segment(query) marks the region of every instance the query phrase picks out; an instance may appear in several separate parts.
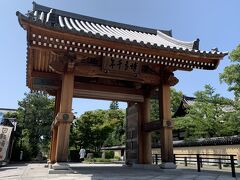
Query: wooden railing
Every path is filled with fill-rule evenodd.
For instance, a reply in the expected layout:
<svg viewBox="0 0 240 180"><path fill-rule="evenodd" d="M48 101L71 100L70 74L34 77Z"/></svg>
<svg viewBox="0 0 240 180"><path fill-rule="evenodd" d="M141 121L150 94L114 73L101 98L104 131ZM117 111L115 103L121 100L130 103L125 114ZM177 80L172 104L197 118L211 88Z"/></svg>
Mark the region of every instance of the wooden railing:
<svg viewBox="0 0 240 180"><path fill-rule="evenodd" d="M176 165L176 162L184 162L184 166L188 166L189 163L194 163L198 166L197 167L198 172L200 172L202 167L203 167L203 164L218 164L219 169L222 169L222 165L224 164L229 165L229 164L231 165L232 177L236 177L235 166L236 163L235 162L234 156L237 156L235 155L216 154L174 154L174 162ZM158 164L161 160L161 155L159 154L153 154L152 156L153 164Z"/></svg>

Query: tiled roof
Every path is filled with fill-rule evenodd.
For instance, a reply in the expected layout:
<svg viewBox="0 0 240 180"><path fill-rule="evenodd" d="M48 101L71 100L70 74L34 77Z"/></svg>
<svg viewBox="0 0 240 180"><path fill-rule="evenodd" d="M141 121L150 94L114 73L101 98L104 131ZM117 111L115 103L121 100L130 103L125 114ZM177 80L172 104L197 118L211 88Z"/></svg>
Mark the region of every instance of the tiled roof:
<svg viewBox="0 0 240 180"><path fill-rule="evenodd" d="M173 141L173 146L176 147L184 147L201 146L206 146L223 145L235 145L240 144L240 136L236 135L234 136L217 137L207 138L202 138L190 141L186 141L182 140L178 141ZM107 147L100 148L103 150L116 150L125 149L125 145L121 146L117 146ZM152 144L152 148L159 148L162 146L159 144Z"/></svg>
<svg viewBox="0 0 240 180"><path fill-rule="evenodd" d="M173 147L185 147L202 146L207 146L224 145L233 145L240 144L240 136L238 135L234 135L236 136L227 136L219 137L205 138L201 138L193 140L183 141L185 140L173 141ZM153 148L157 148L161 147L161 144L153 144L152 146Z"/></svg>
<svg viewBox="0 0 240 180"><path fill-rule="evenodd" d="M189 109L189 106L195 105L193 104L196 102L196 98L194 97L190 97L183 95L181 102L176 112L174 113L173 118L180 117L182 117L186 115L187 113L187 109ZM234 112L235 110L233 106L229 105L222 105L220 106L222 111L225 112Z"/></svg>
<svg viewBox="0 0 240 180"><path fill-rule="evenodd" d="M240 136L236 135L234 136L219 137L205 138L201 138L196 140L188 141L174 141L173 144L174 147L179 147L196 146L204 146L221 145L229 145L240 144Z"/></svg>
<svg viewBox="0 0 240 180"><path fill-rule="evenodd" d="M195 102L196 98L192 97L190 97L183 95L182 100L184 104L183 103L184 107L186 107L187 108L190 104L190 106L193 105Z"/></svg>
<svg viewBox="0 0 240 180"><path fill-rule="evenodd" d="M167 31L147 28L130 25L109 21L91 17L81 15L50 8L45 6L40 5L33 2L33 10L27 14L27 16L20 14L22 13L17 12L17 15L37 23L47 26L56 28L60 30L77 33L84 34L98 38L103 38L108 40L119 41L123 41L143 45L151 46L155 47L168 48L178 50L185 50L189 51L198 52L199 40L188 42L181 41L171 37L172 31ZM215 52L219 55L221 53ZM212 53L211 51L206 53Z"/></svg>
<svg viewBox="0 0 240 180"><path fill-rule="evenodd" d="M156 64L173 67L182 70L202 69L211 70L216 69L221 59L228 53L226 52L221 52L216 48L209 51L205 51L199 50L199 39L191 42L183 42L172 37L172 32L124 24L81 15L51 8L33 3L33 10L24 15L19 12L17 14L20 24L26 31L32 29L28 37L29 45L41 47L45 47L57 49L65 51L93 54L100 56L104 56L131 60L145 63ZM59 32L66 34L82 37L86 40L76 42L72 39L61 39ZM35 31L39 28L56 32L56 37L48 37L48 35L41 31ZM116 43L116 48L111 46L112 43ZM94 39L89 44L88 39ZM127 49L131 46L135 47L132 49ZM49 59L44 58L48 61Z"/></svg>

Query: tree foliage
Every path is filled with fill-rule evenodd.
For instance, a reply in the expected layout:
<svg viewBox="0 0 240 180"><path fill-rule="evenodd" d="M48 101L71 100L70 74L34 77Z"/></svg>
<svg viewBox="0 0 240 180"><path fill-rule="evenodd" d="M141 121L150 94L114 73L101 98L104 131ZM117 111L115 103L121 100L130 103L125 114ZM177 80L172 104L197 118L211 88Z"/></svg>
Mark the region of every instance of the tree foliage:
<svg viewBox="0 0 240 180"><path fill-rule="evenodd" d="M118 101L112 101L109 108L113 110L119 109L119 106Z"/></svg>
<svg viewBox="0 0 240 180"><path fill-rule="evenodd" d="M111 109L109 111L108 109L109 120L110 118L114 123L113 131L109 134L108 138L104 141L104 146L110 146L123 145L125 142L125 131L126 117L125 119L126 114L124 110L118 109Z"/></svg>
<svg viewBox="0 0 240 180"><path fill-rule="evenodd" d="M185 131L185 139L203 138L207 138L220 136L225 135L233 135L235 132L231 131L226 132L226 126L231 120L227 117L231 115L233 111L227 110L227 108L233 109L232 108L233 101L229 99L220 96L219 94L215 93L215 89L209 85L206 85L204 90L196 92L195 95L196 98L195 103L188 108L188 113L186 116L177 118L175 120L175 129L177 129Z"/></svg>
<svg viewBox="0 0 240 180"><path fill-rule="evenodd" d="M215 89L210 86L211 85L206 85L204 91L199 91L195 93L196 101L193 105L188 108L188 113L185 117L175 118L175 129L179 129L185 131L185 138L190 139L204 137L229 136L239 134L240 130L240 100L239 102L240 94L240 45L239 45L231 52L229 57L233 64L225 68L223 73L220 74L220 78L221 82L227 83L229 87L228 90L234 92L235 96L235 101L222 97L219 94L215 93Z"/></svg>
<svg viewBox="0 0 240 180"><path fill-rule="evenodd" d="M54 108L54 99L50 99L48 95L41 93L35 92L37 93L25 93L25 98L18 103L19 107L16 114L13 116L17 116L17 133L19 134L17 137L15 147L17 149L23 150L24 156L27 159L35 158L39 152L47 152L50 138L50 132L51 124L54 118L53 116Z"/></svg>
<svg viewBox="0 0 240 180"><path fill-rule="evenodd" d="M124 132L123 124L123 120L125 115L123 111L121 110L115 109L112 109L108 110L102 110L88 111L81 115L79 119L78 119L73 123L73 127L71 133L71 145L77 148L83 147L92 150L96 152L100 150L100 148L104 145L111 145L121 143L122 139L122 136Z"/></svg>
<svg viewBox="0 0 240 180"><path fill-rule="evenodd" d="M183 93L180 91L175 90L177 89L171 88L171 111L173 115L177 110L178 109L183 96Z"/></svg>
<svg viewBox="0 0 240 180"><path fill-rule="evenodd" d="M171 88L171 111L173 115L177 110L179 106L182 99L183 93L180 91L175 90L177 89ZM151 99L151 113L150 111L151 120L159 120L159 107L158 103L159 105L158 99Z"/></svg>
<svg viewBox="0 0 240 180"><path fill-rule="evenodd" d="M230 66L225 67L224 72L220 74L220 78L221 82L224 82L228 84L229 86L228 90L234 92L236 98L239 99L240 97L240 61L240 44L231 52L229 57L231 61L234 64L228 65Z"/></svg>

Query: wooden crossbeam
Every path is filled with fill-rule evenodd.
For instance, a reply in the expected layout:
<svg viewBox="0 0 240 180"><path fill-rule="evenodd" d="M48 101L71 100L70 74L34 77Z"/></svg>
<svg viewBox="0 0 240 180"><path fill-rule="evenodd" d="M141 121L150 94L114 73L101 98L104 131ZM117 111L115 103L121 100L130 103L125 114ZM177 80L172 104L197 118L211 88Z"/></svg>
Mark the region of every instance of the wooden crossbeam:
<svg viewBox="0 0 240 180"><path fill-rule="evenodd" d="M145 131L146 132L159 131L161 127L161 123L160 120L156 120L158 121L153 121L143 124L142 128L144 132Z"/></svg>

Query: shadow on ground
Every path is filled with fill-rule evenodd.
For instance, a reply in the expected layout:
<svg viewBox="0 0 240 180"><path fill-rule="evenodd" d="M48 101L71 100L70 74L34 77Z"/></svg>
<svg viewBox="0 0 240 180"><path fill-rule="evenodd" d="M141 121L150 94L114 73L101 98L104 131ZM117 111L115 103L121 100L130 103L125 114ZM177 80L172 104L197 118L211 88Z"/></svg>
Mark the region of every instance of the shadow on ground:
<svg viewBox="0 0 240 180"><path fill-rule="evenodd" d="M145 169L139 168L125 167L127 166L122 167L100 166L94 166L94 164L91 168L90 166L86 167L87 166L76 167L74 167L74 165L70 167L73 169L74 173L88 176L88 177L92 176L92 179L102 179L100 178L109 179L122 179L204 179L208 180L215 179L223 179L221 180L230 179L234 179L236 178L232 178L232 176L231 172L225 172L208 170L204 170L201 172L197 172L197 170L191 169L177 169L173 170L155 169ZM236 173L237 177L240 177L240 173Z"/></svg>
<svg viewBox="0 0 240 180"><path fill-rule="evenodd" d="M16 164L8 164L0 166L0 171L12 170L17 169L20 167L26 167L28 164L23 163L25 164L22 163L18 163Z"/></svg>

